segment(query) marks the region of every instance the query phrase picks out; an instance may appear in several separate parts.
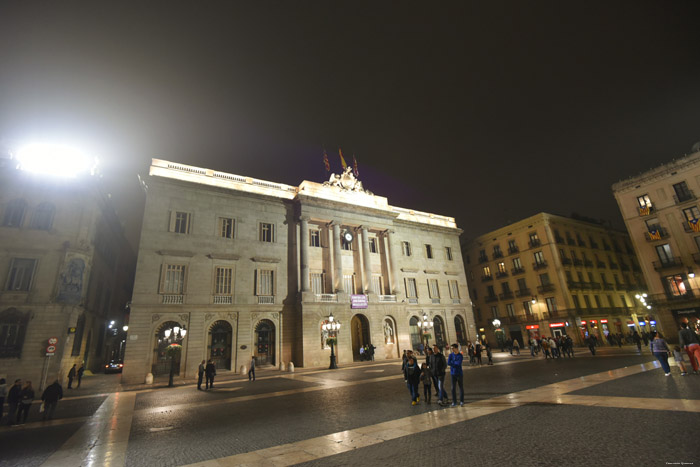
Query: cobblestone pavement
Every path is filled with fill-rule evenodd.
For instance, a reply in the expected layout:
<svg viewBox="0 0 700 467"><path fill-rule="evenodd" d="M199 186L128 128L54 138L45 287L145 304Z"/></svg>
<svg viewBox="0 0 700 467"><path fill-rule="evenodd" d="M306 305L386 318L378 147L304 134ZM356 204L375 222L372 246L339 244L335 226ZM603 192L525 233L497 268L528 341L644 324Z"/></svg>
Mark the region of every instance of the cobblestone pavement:
<svg viewBox="0 0 700 467"><path fill-rule="evenodd" d="M193 383L171 388L120 388L114 375L84 379L83 389L69 392L59 404L54 421L41 422L36 403L25 426L0 427L0 466L63 466L290 465L495 465L668 465L673 462L700 462L700 447L690 441L700 436L700 376L681 376L676 366L666 378L650 354L627 347L620 349L602 349L595 357L581 351L575 359L545 360L524 355L496 354L496 366L465 367L465 407L448 408L422 402L413 407L400 370L400 362L368 362L335 370L298 370L294 374L260 370L256 383L231 374L211 391L198 391ZM106 392L118 386L119 392Z"/></svg>

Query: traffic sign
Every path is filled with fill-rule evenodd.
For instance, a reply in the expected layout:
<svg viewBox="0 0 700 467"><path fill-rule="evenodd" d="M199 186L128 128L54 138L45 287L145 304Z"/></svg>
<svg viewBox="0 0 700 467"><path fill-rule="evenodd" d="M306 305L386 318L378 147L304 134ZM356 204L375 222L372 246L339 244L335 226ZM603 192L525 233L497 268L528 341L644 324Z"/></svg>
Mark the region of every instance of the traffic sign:
<svg viewBox="0 0 700 467"><path fill-rule="evenodd" d="M55 346L58 342L58 339L56 337L52 337L48 339L48 343Z"/></svg>
<svg viewBox="0 0 700 467"><path fill-rule="evenodd" d="M46 355L49 356L53 356L55 353L56 349L55 345L48 345L46 348Z"/></svg>

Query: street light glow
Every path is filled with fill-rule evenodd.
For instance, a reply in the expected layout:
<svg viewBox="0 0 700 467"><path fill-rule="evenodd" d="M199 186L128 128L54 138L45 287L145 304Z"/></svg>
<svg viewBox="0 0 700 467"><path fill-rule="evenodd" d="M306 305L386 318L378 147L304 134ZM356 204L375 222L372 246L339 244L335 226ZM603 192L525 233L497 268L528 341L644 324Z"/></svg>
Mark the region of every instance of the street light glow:
<svg viewBox="0 0 700 467"><path fill-rule="evenodd" d="M58 144L38 143L33 143L22 147L18 150L16 156L19 162L19 169L30 172L48 174L60 177L73 178L80 174L87 173L93 173L96 167L97 161L76 148Z"/></svg>

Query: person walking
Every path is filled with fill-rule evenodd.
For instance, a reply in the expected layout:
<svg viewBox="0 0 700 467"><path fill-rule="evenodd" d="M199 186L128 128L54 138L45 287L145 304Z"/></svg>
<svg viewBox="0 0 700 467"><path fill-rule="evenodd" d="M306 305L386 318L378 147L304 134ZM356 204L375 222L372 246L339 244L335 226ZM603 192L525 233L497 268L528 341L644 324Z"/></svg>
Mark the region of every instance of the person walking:
<svg viewBox="0 0 700 467"><path fill-rule="evenodd" d="M478 340L474 348L476 362L480 367L482 364L482 346L481 344Z"/></svg>
<svg viewBox="0 0 700 467"><path fill-rule="evenodd" d="M198 378L197 389L201 391L201 385L203 381L206 367L206 360L202 360L198 367Z"/></svg>
<svg viewBox="0 0 700 467"><path fill-rule="evenodd" d="M207 390L211 387L213 390L214 379L216 372L215 366L211 358L207 363L205 370L206 381L205 382L205 386Z"/></svg>
<svg viewBox="0 0 700 467"><path fill-rule="evenodd" d="M17 424L22 424L26 422L31 406L35 397L35 393L33 389L31 381L26 381L25 385L21 392L20 398L20 402L17 414Z"/></svg>
<svg viewBox="0 0 700 467"><path fill-rule="evenodd" d="M18 408L21 398L21 379L16 379L13 385L10 389L8 393L7 399L8 403L8 425L14 425L16 422Z"/></svg>
<svg viewBox="0 0 700 467"><path fill-rule="evenodd" d="M460 406L463 406L464 402L463 375L462 365L463 357L461 353L459 353L457 344L452 344L452 352L449 357L447 363L450 367L452 388L452 407L456 407L456 386L459 385L460 391Z"/></svg>
<svg viewBox="0 0 700 467"><path fill-rule="evenodd" d="M407 363L408 359L407 349L403 351L402 360L402 364L401 371L402 373L405 371L405 367Z"/></svg>
<svg viewBox="0 0 700 467"><path fill-rule="evenodd" d="M651 334L652 339L650 343L650 349L652 353L659 361L664 371L666 376L670 376L671 372L670 367L668 361L668 354L670 350L667 344L664 339L663 340L657 331L653 331Z"/></svg>
<svg viewBox="0 0 700 467"><path fill-rule="evenodd" d="M679 346L675 346L673 352L674 359L677 365L678 365L681 372L681 376L685 376L687 375L687 371L686 367L684 363L683 355L681 351L681 347Z"/></svg>
<svg viewBox="0 0 700 467"><path fill-rule="evenodd" d="M77 387L75 388L80 388L81 384L81 380L85 370L83 363L81 365L77 371Z"/></svg>
<svg viewBox="0 0 700 467"><path fill-rule="evenodd" d="M77 372L75 363L71 368L68 373L68 383L67 387L68 389L72 389L72 384Z"/></svg>
<svg viewBox="0 0 700 467"><path fill-rule="evenodd" d="M518 340L519 339L513 339L513 349L517 354L519 357L520 353L520 344ZM511 353L512 355L512 352Z"/></svg>
<svg viewBox="0 0 700 467"><path fill-rule="evenodd" d="M678 334L679 338L679 346L685 350L689 358L692 367L695 374L698 373L700 365L700 340L695 332L689 328L687 322L681 322L681 329Z"/></svg>
<svg viewBox="0 0 700 467"><path fill-rule="evenodd" d="M405 380L410 393L412 401L412 405L416 405L419 401L419 395L418 388L420 380L421 371L414 357L410 356L405 367L404 374Z"/></svg>
<svg viewBox="0 0 700 467"><path fill-rule="evenodd" d="M635 330L632 336L632 339L636 345L639 353L640 352L641 354L641 339L639 335L636 330Z"/></svg>
<svg viewBox="0 0 700 467"><path fill-rule="evenodd" d="M491 348L489 343L487 342L486 341L485 346L487 357L488 360L487 365L493 365L492 354Z"/></svg>
<svg viewBox="0 0 700 467"><path fill-rule="evenodd" d="M432 374L430 369L428 365L424 363L422 366L421 371L420 380L423 382L424 396L426 404L430 404L431 400L432 380Z"/></svg>
<svg viewBox="0 0 700 467"><path fill-rule="evenodd" d="M444 380L445 378L447 365L446 360L439 347L437 344L433 346L433 351L435 358L435 365L432 371L437 380L438 403L442 405L447 402L447 394L444 388Z"/></svg>
<svg viewBox="0 0 700 467"><path fill-rule="evenodd" d="M42 417L42 420L51 420L58 402L63 396L63 390L57 378L53 383L46 388L42 394L41 398L44 404L44 409Z"/></svg>
<svg viewBox="0 0 700 467"><path fill-rule="evenodd" d="M254 354L251 358L248 374L249 381L255 381L255 359Z"/></svg>

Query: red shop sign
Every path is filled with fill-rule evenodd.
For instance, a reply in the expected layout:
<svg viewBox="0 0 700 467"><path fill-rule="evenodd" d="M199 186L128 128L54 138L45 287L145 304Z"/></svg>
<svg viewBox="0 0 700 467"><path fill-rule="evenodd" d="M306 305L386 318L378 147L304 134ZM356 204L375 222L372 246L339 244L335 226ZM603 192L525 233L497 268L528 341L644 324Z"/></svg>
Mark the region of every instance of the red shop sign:
<svg viewBox="0 0 700 467"><path fill-rule="evenodd" d="M526 329L530 330L531 329L539 329L539 325L528 325L527 324Z"/></svg>
<svg viewBox="0 0 700 467"><path fill-rule="evenodd" d="M564 321L559 323L551 323L549 324L550 328L557 327L564 327L565 325Z"/></svg>

